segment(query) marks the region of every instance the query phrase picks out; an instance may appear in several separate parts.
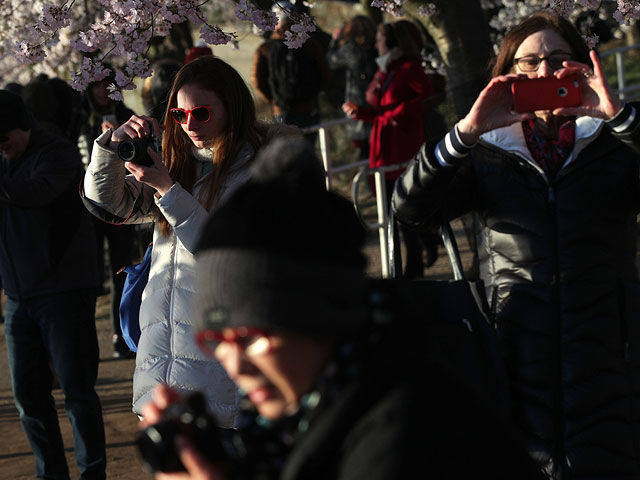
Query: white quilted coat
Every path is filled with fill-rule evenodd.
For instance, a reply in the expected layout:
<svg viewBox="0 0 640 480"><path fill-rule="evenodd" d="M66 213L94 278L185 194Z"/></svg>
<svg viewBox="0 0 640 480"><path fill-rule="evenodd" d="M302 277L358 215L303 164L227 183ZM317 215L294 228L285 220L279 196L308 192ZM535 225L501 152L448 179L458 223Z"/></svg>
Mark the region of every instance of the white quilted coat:
<svg viewBox="0 0 640 480"><path fill-rule="evenodd" d="M160 199L154 197L155 190L136 181L126 170L114 152L104 146L110 136L110 131L97 138L84 182L84 194L93 203L118 216L127 218L139 193L143 189L144 198L140 211L131 215L126 223L141 223L153 221L151 206L155 203L172 227L172 232L167 238L161 234L157 226L154 230L152 259L148 283L143 293L140 314L141 336L139 342L133 381L133 411L140 415L142 405L150 400L151 390L159 381L185 392L198 389L206 395L210 410L217 418L220 426L230 427L235 425L238 395L236 388L220 364L202 353L193 340L195 268L194 249L201 228L209 214L195 198L177 183ZM218 205L224 202L233 191L246 182L249 176L247 169L240 168L252 157L251 149L247 146L237 158ZM201 178L193 188L196 195L202 183Z"/></svg>

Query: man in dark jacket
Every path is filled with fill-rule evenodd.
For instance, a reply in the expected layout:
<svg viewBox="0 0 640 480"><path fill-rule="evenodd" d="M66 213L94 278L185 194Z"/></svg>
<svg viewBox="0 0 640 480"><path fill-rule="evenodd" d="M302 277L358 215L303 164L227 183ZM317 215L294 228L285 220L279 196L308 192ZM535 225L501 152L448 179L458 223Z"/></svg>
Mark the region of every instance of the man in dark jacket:
<svg viewBox="0 0 640 480"><path fill-rule="evenodd" d="M15 403L24 429L36 458L36 474L38 478L69 479L69 474L52 391L54 373L65 396L65 408L73 428L76 460L82 479L104 479L106 463L104 427L100 402L95 390L99 355L95 324L96 277L95 242L91 221L78 196L78 186L83 174L83 167L76 146L38 126L19 97L5 90L0 90L0 111L8 113L0 118L0 275L7 298L6 306L5 333Z"/></svg>
<svg viewBox="0 0 640 480"><path fill-rule="evenodd" d="M286 33L294 23L295 6L288 2L278 2L273 9L278 16L279 22L271 37L260 45L254 53L251 80L253 86L262 98L270 104L274 120L302 128L312 126L320 123L319 104L319 92L325 89L329 81L330 71L325 56L325 52L317 39L312 36L300 48L289 48L285 43ZM307 139L314 145L316 133L306 134Z"/></svg>
<svg viewBox="0 0 640 480"><path fill-rule="evenodd" d="M247 395L239 430L225 431L227 461L205 456L189 442L181 449L180 456L193 478L334 480L351 478L518 479L539 478L539 474L512 430L465 388L452 379L426 349L426 323L411 306L398 301L403 283L367 280L363 272L365 261L361 251L365 236L349 201L324 189L324 175L319 162L310 151L291 141L270 146L255 162L251 181L214 213L204 229L198 251L199 332L196 337L202 348L220 361L232 379ZM165 386L159 387L144 413L146 424L155 424L161 417L163 408L176 399L176 393Z"/></svg>

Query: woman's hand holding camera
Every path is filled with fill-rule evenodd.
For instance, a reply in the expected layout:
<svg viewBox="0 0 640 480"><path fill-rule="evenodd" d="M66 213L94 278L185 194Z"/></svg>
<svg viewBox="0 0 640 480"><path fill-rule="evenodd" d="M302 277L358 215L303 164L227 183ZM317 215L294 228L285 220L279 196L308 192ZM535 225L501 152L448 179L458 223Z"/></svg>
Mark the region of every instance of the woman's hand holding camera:
<svg viewBox="0 0 640 480"><path fill-rule="evenodd" d="M613 92L608 84L606 77L603 71L601 63L595 50L591 50L589 54L593 65L593 72L588 65L579 62L571 61L567 61L562 64L566 67L554 72L558 78L564 78L578 72L582 91L582 104L577 107L572 107L558 108L553 111L554 115L571 116L587 116L601 118L608 120L614 117L623 108L623 104Z"/></svg>
<svg viewBox="0 0 640 480"><path fill-rule="evenodd" d="M152 135L157 136L161 135L162 129L157 120L154 118L146 116L133 115L132 117L119 127L112 132L111 139L111 143L116 144L124 140L129 139L144 138Z"/></svg>
<svg viewBox="0 0 640 480"><path fill-rule="evenodd" d="M167 167L163 162L159 154L149 147L147 153L154 163L149 167L132 162L125 162L125 167L137 180L146 184L154 188L162 197L171 188L174 183L169 174ZM129 120L112 132L110 144L110 148L117 149L117 145L124 140L150 137L151 136L159 137L162 132L162 128L154 117L133 115Z"/></svg>

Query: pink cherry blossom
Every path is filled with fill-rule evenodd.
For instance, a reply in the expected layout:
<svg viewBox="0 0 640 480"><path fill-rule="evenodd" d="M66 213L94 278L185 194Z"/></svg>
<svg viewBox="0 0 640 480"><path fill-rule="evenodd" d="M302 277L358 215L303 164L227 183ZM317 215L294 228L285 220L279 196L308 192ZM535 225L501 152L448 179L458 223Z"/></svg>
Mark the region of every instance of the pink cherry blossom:
<svg viewBox="0 0 640 480"><path fill-rule="evenodd" d="M240 39L233 27L221 27L235 24L242 32L254 28L262 32L273 30L277 23L277 15L274 11L261 9L251 0L31 0L0 0L0 77L22 82L42 72L69 78L75 89L84 89L90 83L106 77L102 61L108 61L116 66L115 82L111 95L118 97L121 89L135 88L134 80L152 74L146 55L151 38L168 36L173 25L188 20L200 28L200 38L207 43L214 45L231 43L236 48ZM622 26L640 19L640 0L618 0L614 3L597 0L481 0L482 7L496 13L490 20L490 25L497 33L492 40L498 46L503 33L535 10L548 8L571 19L586 10L598 8L604 10ZM287 12L294 22L284 41L291 48L299 48L316 28L315 20L309 15ZM404 14L405 0L372 0L371 5L395 16ZM418 10L420 15L433 15L437 8L434 3L422 3ZM582 32L590 46L598 42L598 38L590 32Z"/></svg>

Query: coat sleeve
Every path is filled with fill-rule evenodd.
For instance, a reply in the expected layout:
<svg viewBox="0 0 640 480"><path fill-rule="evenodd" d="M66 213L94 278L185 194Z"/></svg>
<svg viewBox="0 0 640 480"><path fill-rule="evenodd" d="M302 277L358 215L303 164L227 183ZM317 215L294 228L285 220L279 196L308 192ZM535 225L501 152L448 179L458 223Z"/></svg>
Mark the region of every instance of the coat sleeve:
<svg viewBox="0 0 640 480"><path fill-rule="evenodd" d="M154 198L154 189L138 181L125 170L124 163L117 156L115 152L105 147L112 130L108 130L95 140L91 156L91 160L84 178L84 194L87 200L116 216L128 219L124 222L128 224L153 222L155 216L153 212ZM134 205L139 195L142 195L142 204L134 212Z"/></svg>
<svg viewBox="0 0 640 480"><path fill-rule="evenodd" d="M624 143L637 153L640 153L640 118L639 103L625 104L621 112L612 119L606 122L607 125L611 130L614 136Z"/></svg>
<svg viewBox="0 0 640 480"><path fill-rule="evenodd" d="M0 176L0 203L25 208L38 208L49 204L69 190L75 184L80 180L82 169L78 151L71 143L61 142L55 144L51 144L34 154L32 158L24 160L31 162L29 176L13 177L8 172Z"/></svg>
<svg viewBox="0 0 640 480"><path fill-rule="evenodd" d="M440 225L440 216L443 211L449 219L453 219L478 207L477 195L472 164L474 151L470 150L463 156L456 159L455 163L448 164L442 160L443 155L435 152L446 148L447 136L455 135L454 129L439 143L433 141L425 143L396 182L392 198L392 208L397 221L417 230ZM449 158L445 152L444 157Z"/></svg>
<svg viewBox="0 0 640 480"><path fill-rule="evenodd" d="M200 231L207 219L208 213L204 207L188 192L177 182L163 196L156 200L156 204L175 232L179 240L189 252L194 253Z"/></svg>

